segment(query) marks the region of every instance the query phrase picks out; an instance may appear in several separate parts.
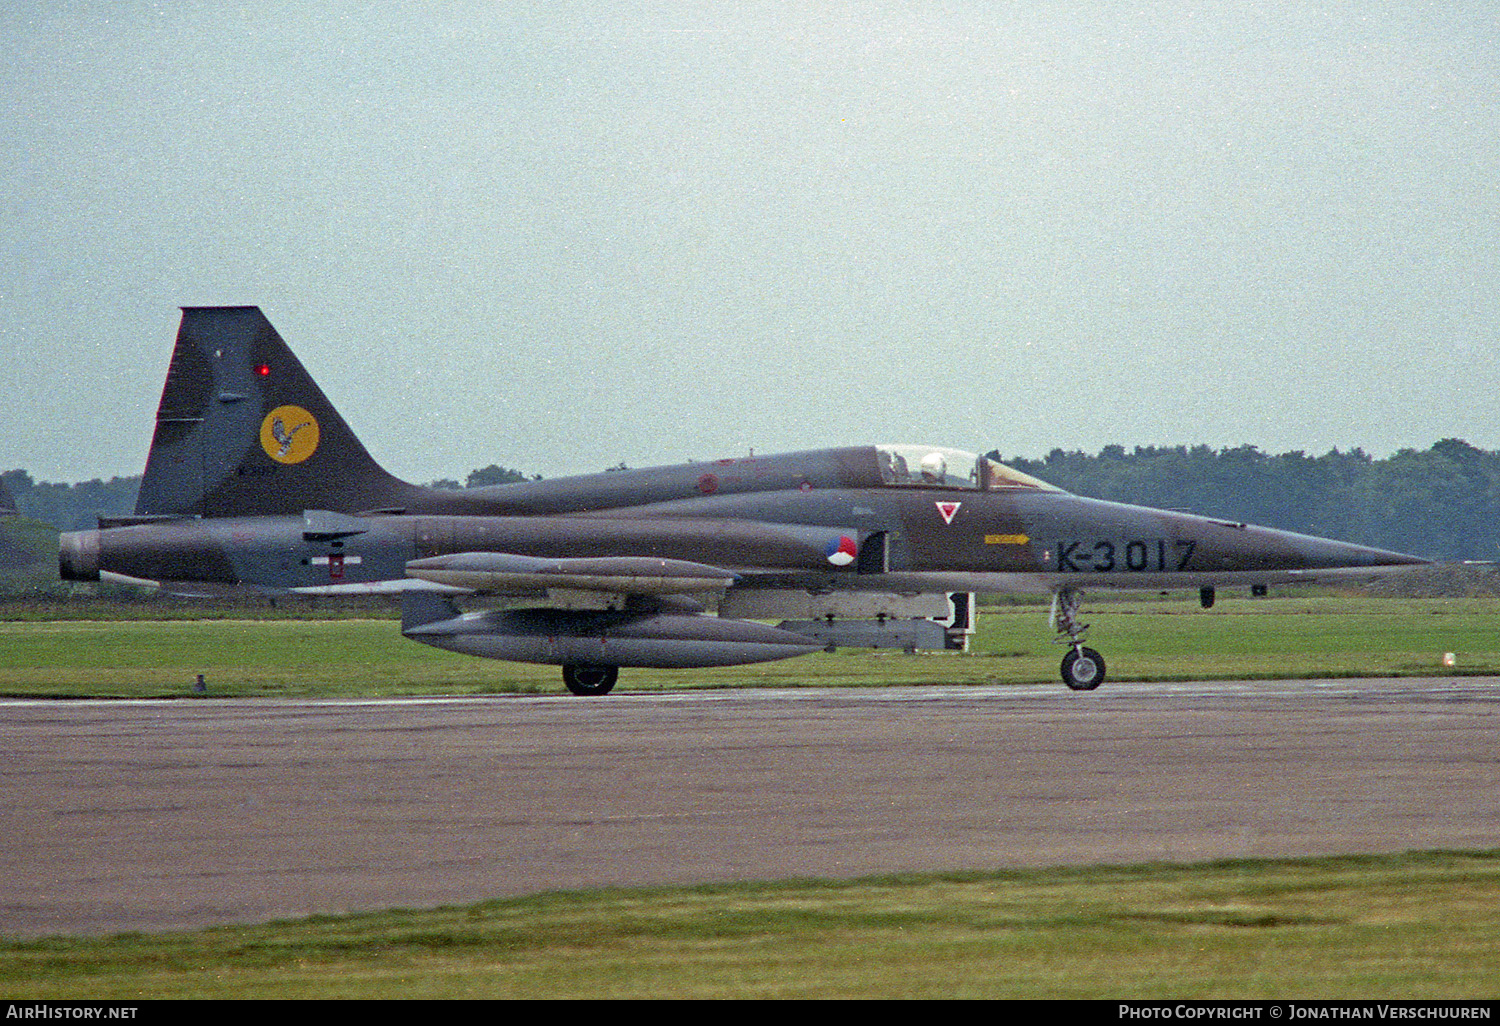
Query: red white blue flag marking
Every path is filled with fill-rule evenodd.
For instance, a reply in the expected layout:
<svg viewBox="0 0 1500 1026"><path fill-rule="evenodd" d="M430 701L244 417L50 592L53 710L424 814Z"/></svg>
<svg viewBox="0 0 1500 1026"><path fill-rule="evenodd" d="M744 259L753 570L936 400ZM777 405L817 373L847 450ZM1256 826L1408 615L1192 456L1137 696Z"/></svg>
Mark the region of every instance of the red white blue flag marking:
<svg viewBox="0 0 1500 1026"><path fill-rule="evenodd" d="M827 561L836 566L846 566L854 561L858 553L858 548L856 540L846 535L841 535L829 541L826 551Z"/></svg>

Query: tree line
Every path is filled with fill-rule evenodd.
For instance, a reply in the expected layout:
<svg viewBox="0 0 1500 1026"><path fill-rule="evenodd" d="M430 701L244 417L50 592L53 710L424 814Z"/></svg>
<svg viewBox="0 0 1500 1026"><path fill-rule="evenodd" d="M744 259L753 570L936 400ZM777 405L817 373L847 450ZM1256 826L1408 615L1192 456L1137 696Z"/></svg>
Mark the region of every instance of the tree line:
<svg viewBox="0 0 1500 1026"><path fill-rule="evenodd" d="M1055 449L1042 458L1005 457L993 449L988 455L1076 494L1258 524L1443 559L1500 560L1500 452L1481 450L1460 439L1439 440L1428 450L1405 449L1378 461L1358 449L1311 456L1300 450L1272 456L1251 445L1220 449L1207 446L1141 447L1106 446L1098 455ZM17 469L0 474L20 513L67 531L94 527L97 517L133 513L140 476L66 484L33 481L28 472ZM464 487L540 479L494 464L468 474ZM458 481L431 482L439 487L458 487Z"/></svg>

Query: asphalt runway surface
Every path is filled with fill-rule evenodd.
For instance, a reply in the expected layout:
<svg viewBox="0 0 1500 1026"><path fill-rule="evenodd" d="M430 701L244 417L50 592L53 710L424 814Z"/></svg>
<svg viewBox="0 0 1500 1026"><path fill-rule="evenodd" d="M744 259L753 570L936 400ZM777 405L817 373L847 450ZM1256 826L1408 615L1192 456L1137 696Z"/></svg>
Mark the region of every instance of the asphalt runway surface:
<svg viewBox="0 0 1500 1026"><path fill-rule="evenodd" d="M1072 694L1060 686L716 691L665 694L346 701L237 700L0 702L4 739L0 936L156 930L398 906L427 907L551 889L1068 864L1500 847L1500 678L1105 685L1098 693Z"/></svg>

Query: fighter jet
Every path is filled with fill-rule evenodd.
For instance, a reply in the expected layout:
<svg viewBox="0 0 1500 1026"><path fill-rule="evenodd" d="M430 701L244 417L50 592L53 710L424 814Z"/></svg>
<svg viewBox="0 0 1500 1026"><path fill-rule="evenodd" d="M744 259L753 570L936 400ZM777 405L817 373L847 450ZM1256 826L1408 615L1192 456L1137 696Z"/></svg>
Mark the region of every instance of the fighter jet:
<svg viewBox="0 0 1500 1026"><path fill-rule="evenodd" d="M61 535L60 568L63 579L131 582L193 595L238 588L270 593L400 595L404 636L429 645L478 656L561 666L566 688L580 695L606 695L623 667L707 667L779 659L839 646L963 648L972 632L974 593L1050 592L1064 683L1088 691L1105 680L1105 661L1086 641L1080 613L1083 588L1196 589L1209 605L1217 588L1350 579L1426 562L1418 557L1225 520L1084 498L967 451L931 445L878 444L716 460L460 490L422 487L396 479L377 464L257 307L185 307L164 387L135 515Z"/></svg>

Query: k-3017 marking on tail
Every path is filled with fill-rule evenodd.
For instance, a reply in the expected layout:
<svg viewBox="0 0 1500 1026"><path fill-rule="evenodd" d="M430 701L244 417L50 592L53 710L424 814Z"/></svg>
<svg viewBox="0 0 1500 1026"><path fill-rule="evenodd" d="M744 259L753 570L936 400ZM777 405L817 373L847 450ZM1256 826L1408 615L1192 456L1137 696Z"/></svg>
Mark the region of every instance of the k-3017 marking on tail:
<svg viewBox="0 0 1500 1026"><path fill-rule="evenodd" d="M1085 645L1078 582L1105 588L1198 588L1208 603L1215 588L1346 579L1425 562L1417 557L1276 530L1075 496L989 459L936 445L884 444L743 457L463 490L425 488L398 480L376 463L257 307L185 308L165 384L135 515L62 535L60 565L65 579L130 581L188 594L247 588L272 593L402 596L404 635L425 644L478 656L561 665L566 686L578 694L606 694L622 667L700 667L780 659L839 645L961 649L971 633L974 592L1050 592L1067 686L1088 691L1104 680L1105 661ZM505 606L460 612L459 595Z"/></svg>

